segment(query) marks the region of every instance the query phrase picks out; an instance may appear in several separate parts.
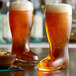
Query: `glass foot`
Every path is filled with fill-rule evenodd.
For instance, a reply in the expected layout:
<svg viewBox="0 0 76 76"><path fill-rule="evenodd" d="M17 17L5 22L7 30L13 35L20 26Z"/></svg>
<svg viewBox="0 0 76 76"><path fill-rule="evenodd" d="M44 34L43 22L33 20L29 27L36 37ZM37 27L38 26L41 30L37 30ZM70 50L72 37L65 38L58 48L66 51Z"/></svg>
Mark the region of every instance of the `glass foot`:
<svg viewBox="0 0 76 76"><path fill-rule="evenodd" d="M26 51L22 53L19 55L20 54L16 54L17 58L16 59L16 63L18 63L21 64L19 63L26 64L37 64L39 60L39 59L38 55L34 53L31 51Z"/></svg>
<svg viewBox="0 0 76 76"><path fill-rule="evenodd" d="M38 69L44 71L53 71L58 69L65 68L68 66L68 61L66 61L66 60L62 58L56 59L52 59L50 58L49 60L49 57L46 57L46 58L40 61L38 65Z"/></svg>
<svg viewBox="0 0 76 76"><path fill-rule="evenodd" d="M26 65L33 64L37 64L39 62L37 61L29 61L23 60L16 58L15 63L18 64L28 64Z"/></svg>

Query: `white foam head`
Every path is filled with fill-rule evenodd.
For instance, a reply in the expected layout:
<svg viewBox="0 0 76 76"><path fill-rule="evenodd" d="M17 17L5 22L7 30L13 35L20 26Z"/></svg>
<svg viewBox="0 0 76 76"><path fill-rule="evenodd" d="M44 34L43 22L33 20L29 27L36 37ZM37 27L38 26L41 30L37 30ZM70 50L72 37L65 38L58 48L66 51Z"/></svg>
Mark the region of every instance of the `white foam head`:
<svg viewBox="0 0 76 76"><path fill-rule="evenodd" d="M33 10L33 4L30 2L26 0L17 0L15 1L10 3L10 8L8 9L13 10L18 10L22 11L27 10Z"/></svg>
<svg viewBox="0 0 76 76"><path fill-rule="evenodd" d="M46 10L47 12L51 12L60 13L67 12L67 13L72 15L72 9L71 5L67 4L50 4L46 5Z"/></svg>

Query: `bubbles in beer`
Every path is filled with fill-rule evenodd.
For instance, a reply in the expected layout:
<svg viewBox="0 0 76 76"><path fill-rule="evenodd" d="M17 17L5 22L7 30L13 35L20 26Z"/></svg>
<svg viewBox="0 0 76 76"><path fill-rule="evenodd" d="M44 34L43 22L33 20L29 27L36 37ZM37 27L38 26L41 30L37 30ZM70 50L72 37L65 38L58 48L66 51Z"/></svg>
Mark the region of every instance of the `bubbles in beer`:
<svg viewBox="0 0 76 76"><path fill-rule="evenodd" d="M47 10L45 11L50 12L54 12L58 13L67 12L67 13L72 15L72 9L71 5L67 4L48 4L46 7Z"/></svg>
<svg viewBox="0 0 76 76"><path fill-rule="evenodd" d="M16 0L16 1L11 3L10 6L10 10L19 10L21 11L26 10L33 10L33 4L30 2L26 0L23 0L19 1L21 0Z"/></svg>

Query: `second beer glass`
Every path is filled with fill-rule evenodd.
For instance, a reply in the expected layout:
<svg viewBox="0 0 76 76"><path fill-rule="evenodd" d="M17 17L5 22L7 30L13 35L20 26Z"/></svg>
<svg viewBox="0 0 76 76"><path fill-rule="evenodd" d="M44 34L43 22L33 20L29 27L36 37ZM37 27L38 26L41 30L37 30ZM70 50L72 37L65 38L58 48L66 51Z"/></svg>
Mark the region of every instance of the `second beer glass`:
<svg viewBox="0 0 76 76"><path fill-rule="evenodd" d="M69 62L68 48L68 44L70 36L71 29L72 23L72 9L70 5L66 4L52 4L48 3L50 4L46 5L45 18L45 23L46 31L49 43L50 49L49 54L46 58L39 62L38 66L39 70L49 71L58 69L63 68L67 66Z"/></svg>
<svg viewBox="0 0 76 76"><path fill-rule="evenodd" d="M32 3L26 0L17 0L15 1L10 3L9 16L9 20L12 36L12 52L16 54L17 58L20 60L24 60L26 62L31 62L29 63L33 62L37 62L38 60L38 56L34 53L32 52L29 46L30 33L31 31L33 20L33 7Z"/></svg>

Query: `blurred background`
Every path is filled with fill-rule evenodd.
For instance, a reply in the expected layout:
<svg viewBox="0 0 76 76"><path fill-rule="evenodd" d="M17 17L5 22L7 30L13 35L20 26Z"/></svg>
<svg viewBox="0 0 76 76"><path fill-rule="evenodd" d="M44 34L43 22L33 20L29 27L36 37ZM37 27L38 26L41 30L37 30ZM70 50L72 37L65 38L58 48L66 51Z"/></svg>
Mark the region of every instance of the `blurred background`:
<svg viewBox="0 0 76 76"><path fill-rule="evenodd" d="M39 43L47 43L48 42L45 29L45 11L44 13L45 9L45 4L47 4L47 0L28 0L31 1L33 3L34 7L34 16L33 25L30 38L30 43L36 43L34 44ZM3 45L10 44L12 43L12 39L9 25L9 17L8 13L9 15L9 10L10 0L0 0L0 45L1 45L5 44ZM67 3L72 5L73 13L73 22L71 35L70 39L70 43L76 43L76 0L50 0L52 4L53 3Z"/></svg>

